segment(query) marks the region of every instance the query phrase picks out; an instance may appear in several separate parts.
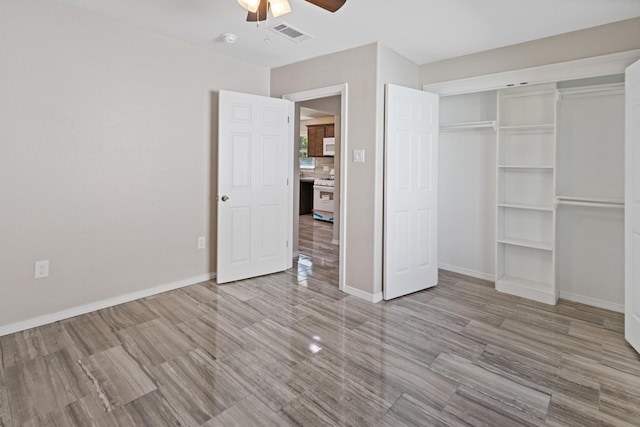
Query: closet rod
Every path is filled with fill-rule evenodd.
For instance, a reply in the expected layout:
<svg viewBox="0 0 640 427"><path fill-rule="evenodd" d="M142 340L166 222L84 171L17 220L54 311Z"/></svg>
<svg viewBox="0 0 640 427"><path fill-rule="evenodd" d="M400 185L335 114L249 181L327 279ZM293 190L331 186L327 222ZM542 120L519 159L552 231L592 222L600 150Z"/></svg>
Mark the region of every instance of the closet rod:
<svg viewBox="0 0 640 427"><path fill-rule="evenodd" d="M584 206L589 207L612 208L624 208L624 203L616 203L594 202L581 201L569 200L563 200L559 198L556 201L556 205L563 205Z"/></svg>

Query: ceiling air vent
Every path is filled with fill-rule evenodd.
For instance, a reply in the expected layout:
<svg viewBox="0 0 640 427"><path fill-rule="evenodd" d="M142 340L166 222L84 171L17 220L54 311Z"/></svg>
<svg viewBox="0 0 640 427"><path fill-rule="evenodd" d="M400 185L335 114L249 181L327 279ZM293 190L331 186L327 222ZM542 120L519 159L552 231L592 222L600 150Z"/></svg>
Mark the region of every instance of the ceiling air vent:
<svg viewBox="0 0 640 427"><path fill-rule="evenodd" d="M310 35L303 32L295 28L284 22L281 23L270 28L272 30L280 34L290 40L296 43L299 43L312 38Z"/></svg>

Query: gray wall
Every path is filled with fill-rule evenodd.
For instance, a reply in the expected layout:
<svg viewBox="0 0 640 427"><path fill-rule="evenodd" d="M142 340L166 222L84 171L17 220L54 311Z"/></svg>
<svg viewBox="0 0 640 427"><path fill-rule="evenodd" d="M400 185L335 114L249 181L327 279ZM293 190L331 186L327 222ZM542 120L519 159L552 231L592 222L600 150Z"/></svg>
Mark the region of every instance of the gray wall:
<svg viewBox="0 0 640 427"><path fill-rule="evenodd" d="M348 83L348 150L350 154L353 149L366 149L367 160L364 164L349 162L347 179L348 193L346 202L347 212L346 224L347 230L346 241L349 261L346 267L346 285L368 293L372 293L372 285L376 273L373 268L374 260L374 225L372 212L375 208L375 193L376 107L376 68L377 44L371 44L359 48L320 57L274 69L271 73L271 96L278 97L288 94L345 83Z"/></svg>
<svg viewBox="0 0 640 427"><path fill-rule="evenodd" d="M640 17L573 32L464 56L420 66L420 84L426 84L453 80L556 63L637 49L640 49Z"/></svg>
<svg viewBox="0 0 640 427"><path fill-rule="evenodd" d="M5 0L0 3L0 193L0 327L17 322L175 282L200 278L215 270L214 225L217 132L216 115L216 93L220 88L269 95L269 70L230 59L54 2L42 0ZM34 280L34 261L47 259L51 262L50 278ZM207 235L207 250L197 250L196 240L199 235Z"/></svg>

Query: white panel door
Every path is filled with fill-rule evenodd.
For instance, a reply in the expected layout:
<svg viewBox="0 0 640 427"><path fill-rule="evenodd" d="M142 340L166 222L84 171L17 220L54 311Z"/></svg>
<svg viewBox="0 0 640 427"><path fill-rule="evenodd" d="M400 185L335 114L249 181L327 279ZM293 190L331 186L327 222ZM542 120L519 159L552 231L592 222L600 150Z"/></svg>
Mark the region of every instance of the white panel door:
<svg viewBox="0 0 640 427"><path fill-rule="evenodd" d="M291 229L291 215L289 183L292 179L293 162L292 151L292 133L289 121L292 109L291 101L220 90L219 97L218 185L218 202L217 283L224 283L281 271L290 267L291 251L288 242Z"/></svg>
<svg viewBox="0 0 640 427"><path fill-rule="evenodd" d="M625 185L625 339L640 353L640 60L627 68L626 73L626 108Z"/></svg>
<svg viewBox="0 0 640 427"><path fill-rule="evenodd" d="M435 286L438 280L437 257L437 203L438 113L439 97L435 94L388 84L386 90L384 221L384 299L387 300Z"/></svg>

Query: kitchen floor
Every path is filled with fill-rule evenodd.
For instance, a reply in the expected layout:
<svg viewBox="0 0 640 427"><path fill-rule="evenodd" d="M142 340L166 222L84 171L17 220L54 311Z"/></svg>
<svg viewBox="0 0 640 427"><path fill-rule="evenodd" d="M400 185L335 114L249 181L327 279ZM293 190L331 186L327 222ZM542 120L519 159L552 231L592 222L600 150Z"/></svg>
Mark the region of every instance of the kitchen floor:
<svg viewBox="0 0 640 427"><path fill-rule="evenodd" d="M561 300L555 307L496 292L491 283L441 271L438 286L396 300L374 304L343 293L322 278L328 271L314 259L310 268L299 262L298 269L223 285L205 282L0 338L0 426L375 426L637 426L640 419L640 356L624 341L622 314ZM313 222L313 234L324 226Z"/></svg>
<svg viewBox="0 0 640 427"><path fill-rule="evenodd" d="M297 261L294 266L300 276L310 276L321 279L327 283L338 287L339 252L339 245L332 244L333 236L333 223L314 219L312 215L301 215L299 226L299 256Z"/></svg>

